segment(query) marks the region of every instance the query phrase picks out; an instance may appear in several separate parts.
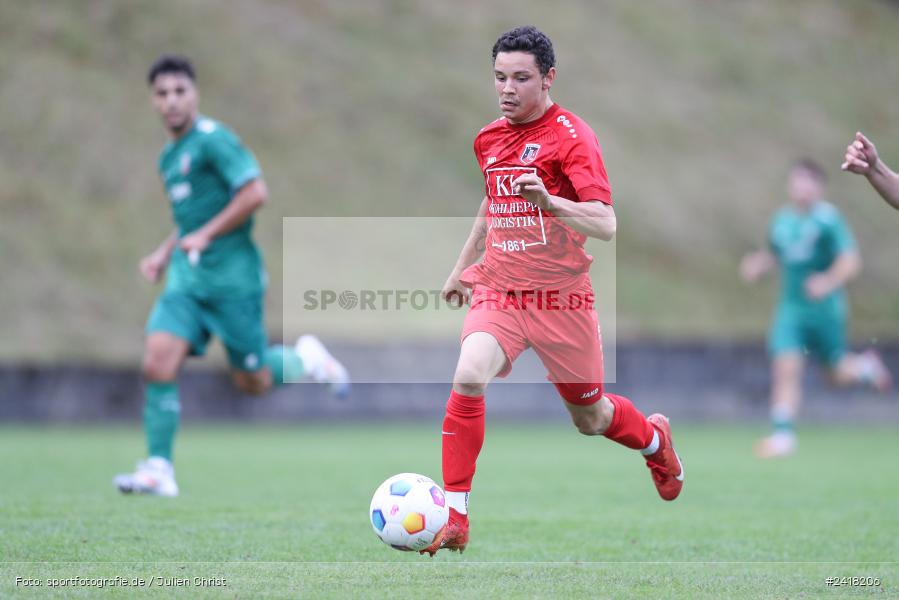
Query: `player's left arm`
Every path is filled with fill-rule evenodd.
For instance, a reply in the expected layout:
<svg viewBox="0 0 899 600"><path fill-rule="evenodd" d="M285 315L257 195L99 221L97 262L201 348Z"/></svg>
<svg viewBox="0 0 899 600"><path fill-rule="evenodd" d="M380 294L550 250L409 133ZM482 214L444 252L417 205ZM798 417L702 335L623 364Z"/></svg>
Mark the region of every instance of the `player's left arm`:
<svg viewBox="0 0 899 600"><path fill-rule="evenodd" d="M564 120L565 129L561 136L559 155L562 172L576 191L577 201L549 194L539 175L535 173L527 173L517 178L513 184L518 184L518 193L544 210L550 211L567 225L582 234L605 241L611 240L616 232L617 220L613 206L608 179L603 162L601 149L597 137L586 123L576 119L573 123Z"/></svg>
<svg viewBox="0 0 899 600"><path fill-rule="evenodd" d="M543 210L550 211L575 230L588 236L609 242L613 237L617 229L617 220L613 206L598 199L578 202L549 194L541 178L536 173L526 173L515 179L513 183L513 192L520 195Z"/></svg>
<svg viewBox="0 0 899 600"><path fill-rule="evenodd" d="M180 246L186 252L202 253L212 242L215 238L226 234L243 224L268 199L268 191L261 174L258 163L253 155L233 132L219 125L208 133L208 137L204 140L203 151L208 163L218 174L232 192L232 197L227 205L200 228L181 239Z"/></svg>
<svg viewBox="0 0 899 600"><path fill-rule="evenodd" d="M578 232L603 241L610 241L615 235L617 228L617 219L614 211L614 207L599 200L590 200L583 202L576 202L556 196L549 196L549 210Z"/></svg>
<svg viewBox="0 0 899 600"><path fill-rule="evenodd" d="M828 269L822 272L809 276L804 283L806 294L813 299L821 299L846 285L860 273L862 265L862 261L858 251L853 249L841 252Z"/></svg>
<svg viewBox="0 0 899 600"><path fill-rule="evenodd" d="M230 232L242 224L260 207L265 203L268 197L267 187L261 178L256 178L242 186L226 206L203 226L180 240L180 246L186 252L196 251L203 252L215 238Z"/></svg>

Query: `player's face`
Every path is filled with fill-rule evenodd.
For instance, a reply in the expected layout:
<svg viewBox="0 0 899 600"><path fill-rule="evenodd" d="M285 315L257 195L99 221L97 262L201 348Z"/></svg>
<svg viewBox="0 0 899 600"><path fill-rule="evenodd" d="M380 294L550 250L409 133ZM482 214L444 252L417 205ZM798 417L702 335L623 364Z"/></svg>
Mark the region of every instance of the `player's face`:
<svg viewBox="0 0 899 600"><path fill-rule="evenodd" d="M198 102L198 94L193 81L186 75L178 73L162 73L156 77L151 87L154 107L161 116L165 126L172 134L177 135L184 132L192 123L196 117Z"/></svg>
<svg viewBox="0 0 899 600"><path fill-rule="evenodd" d="M823 185L815 176L804 169L800 168L795 168L791 170L788 181L788 191L791 199L799 208L807 208L814 202L820 199L823 192Z"/></svg>
<svg viewBox="0 0 899 600"><path fill-rule="evenodd" d="M498 52L494 65L495 85L501 111L510 123L523 123L532 121L542 116L548 107L548 92L555 77L555 68L551 68L545 76L541 75L534 55L527 52Z"/></svg>

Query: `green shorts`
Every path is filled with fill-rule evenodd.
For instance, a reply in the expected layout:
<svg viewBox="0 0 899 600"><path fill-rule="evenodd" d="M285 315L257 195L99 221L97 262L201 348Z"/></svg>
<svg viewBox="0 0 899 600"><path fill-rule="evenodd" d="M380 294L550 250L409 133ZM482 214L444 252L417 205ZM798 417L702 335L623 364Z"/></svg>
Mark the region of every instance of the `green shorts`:
<svg viewBox="0 0 899 600"><path fill-rule="evenodd" d="M770 354L774 357L787 352L797 352L810 355L827 366L835 366L846 353L846 345L847 311L838 307L823 309L802 309L782 305L777 308L769 333L768 346Z"/></svg>
<svg viewBox="0 0 899 600"><path fill-rule="evenodd" d="M157 300L150 314L146 327L146 333L168 332L189 342L191 355L202 356L213 334L221 339L226 349L229 362L233 368L246 371L255 371L263 367L263 358L267 343L267 335L264 325L263 294L258 294L234 299L230 298L207 300L197 298L184 292L166 291Z"/></svg>

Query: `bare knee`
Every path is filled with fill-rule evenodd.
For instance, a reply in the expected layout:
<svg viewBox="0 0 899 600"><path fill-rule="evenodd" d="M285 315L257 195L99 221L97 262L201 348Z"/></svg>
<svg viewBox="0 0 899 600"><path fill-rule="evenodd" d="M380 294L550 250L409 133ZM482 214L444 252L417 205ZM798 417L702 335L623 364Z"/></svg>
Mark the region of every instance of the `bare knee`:
<svg viewBox="0 0 899 600"><path fill-rule="evenodd" d="M272 385L272 377L269 369L262 369L259 371L253 372L237 371L232 373L232 380L236 387L246 394L253 395L260 395L265 393L271 389Z"/></svg>
<svg viewBox="0 0 899 600"><path fill-rule="evenodd" d="M142 374L145 380L159 382L174 381L189 350L188 342L171 334L160 332L156 332L149 335L145 341L142 368Z"/></svg>
<svg viewBox="0 0 899 600"><path fill-rule="evenodd" d="M832 368L825 371L825 377L829 385L841 387L848 386L852 381L851 374L848 374L835 368Z"/></svg>
<svg viewBox="0 0 899 600"><path fill-rule="evenodd" d="M173 360L173 357L161 351L152 349L146 349L142 365L142 374L144 379L148 381L162 382L176 380L179 368L179 361Z"/></svg>
<svg viewBox="0 0 899 600"><path fill-rule="evenodd" d="M469 366L460 364L456 370L453 381L453 389L458 393L469 396L479 396L483 395L487 386L487 376L479 369Z"/></svg>
<svg viewBox="0 0 899 600"><path fill-rule="evenodd" d="M790 353L776 357L773 362L773 377L776 382L787 384L791 384L801 380L804 363L801 356L797 354Z"/></svg>
<svg viewBox="0 0 899 600"><path fill-rule="evenodd" d="M483 395L488 383L500 372L507 361L506 355L496 339L492 334L484 332L473 332L463 340L459 358L453 379L453 388L457 393L470 396L478 396Z"/></svg>
<svg viewBox="0 0 899 600"><path fill-rule="evenodd" d="M588 406L583 406L567 404L572 417L572 421L579 433L589 436L601 435L605 433L611 424L614 411L610 401L603 396L599 401L592 405Z"/></svg>
<svg viewBox="0 0 899 600"><path fill-rule="evenodd" d="M607 424L605 427L599 418L594 416L580 415L581 416L572 417L573 422L579 433L589 436L601 435L607 428Z"/></svg>
<svg viewBox="0 0 899 600"><path fill-rule="evenodd" d="M858 369L854 356L847 355L826 370L826 375L830 384L837 386L847 386L855 382L859 379L857 373Z"/></svg>

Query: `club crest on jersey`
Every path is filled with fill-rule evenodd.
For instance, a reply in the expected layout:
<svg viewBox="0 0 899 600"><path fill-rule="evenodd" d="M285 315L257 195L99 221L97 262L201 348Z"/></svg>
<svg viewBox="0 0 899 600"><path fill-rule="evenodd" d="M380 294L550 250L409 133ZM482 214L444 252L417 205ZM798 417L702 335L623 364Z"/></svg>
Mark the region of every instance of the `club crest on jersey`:
<svg viewBox="0 0 899 600"><path fill-rule="evenodd" d="M179 168L181 175L186 175L190 172L191 162L191 155L185 152L181 155L180 160Z"/></svg>
<svg viewBox="0 0 899 600"><path fill-rule="evenodd" d="M534 161L536 158L541 146L540 144L532 143L527 143L525 147L519 160L524 164L528 164Z"/></svg>

